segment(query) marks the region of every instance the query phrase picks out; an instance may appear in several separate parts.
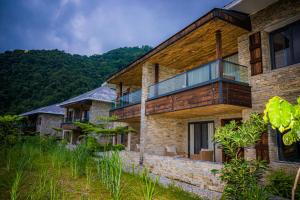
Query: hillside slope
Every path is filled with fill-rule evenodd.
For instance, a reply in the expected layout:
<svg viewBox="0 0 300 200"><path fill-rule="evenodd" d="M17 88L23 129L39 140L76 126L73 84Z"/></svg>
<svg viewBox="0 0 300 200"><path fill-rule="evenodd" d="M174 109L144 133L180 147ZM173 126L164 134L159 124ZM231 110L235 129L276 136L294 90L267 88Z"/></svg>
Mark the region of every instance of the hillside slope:
<svg viewBox="0 0 300 200"><path fill-rule="evenodd" d="M65 100L69 98L100 86L103 81L110 75L144 54L152 48L148 46L142 46L141 48L137 47L128 47L115 49L101 55L86 56L74 55L57 50L32 50L28 51L20 50L10 51L0 54L0 114L8 113L13 114L17 114L39 107L44 106Z"/></svg>

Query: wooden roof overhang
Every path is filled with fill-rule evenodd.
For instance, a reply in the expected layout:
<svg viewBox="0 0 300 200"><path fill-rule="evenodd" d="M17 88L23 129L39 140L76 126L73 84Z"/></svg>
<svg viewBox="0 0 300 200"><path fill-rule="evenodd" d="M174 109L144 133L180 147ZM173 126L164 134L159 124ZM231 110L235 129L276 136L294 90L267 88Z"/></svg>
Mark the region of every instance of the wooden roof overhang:
<svg viewBox="0 0 300 200"><path fill-rule="evenodd" d="M142 65L147 62L152 63L157 63L163 66L175 68L180 72L184 71L216 59L216 44L215 35L216 31L221 31L222 39L222 51L224 56L237 52L237 38L251 30L251 23L248 15L243 13L215 8L191 24L160 44L149 52L112 76L107 79L107 83L118 84L121 82L125 85L134 85L141 86L142 72Z"/></svg>

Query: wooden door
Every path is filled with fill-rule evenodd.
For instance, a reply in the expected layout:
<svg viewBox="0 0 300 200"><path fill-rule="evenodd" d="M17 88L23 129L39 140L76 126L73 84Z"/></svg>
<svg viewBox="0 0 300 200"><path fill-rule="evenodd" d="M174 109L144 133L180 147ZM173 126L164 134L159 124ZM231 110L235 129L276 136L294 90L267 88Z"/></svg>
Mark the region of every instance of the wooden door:
<svg viewBox="0 0 300 200"><path fill-rule="evenodd" d="M264 133L261 135L261 139L257 142L255 146L256 150L256 158L259 160L264 160L268 162L269 164L269 157L268 140L268 133Z"/></svg>

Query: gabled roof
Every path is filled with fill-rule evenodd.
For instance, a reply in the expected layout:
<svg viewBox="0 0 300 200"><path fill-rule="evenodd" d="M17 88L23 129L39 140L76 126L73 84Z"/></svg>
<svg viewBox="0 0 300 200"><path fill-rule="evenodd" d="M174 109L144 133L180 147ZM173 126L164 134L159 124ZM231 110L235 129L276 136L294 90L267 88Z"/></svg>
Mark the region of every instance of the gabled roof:
<svg viewBox="0 0 300 200"><path fill-rule="evenodd" d="M55 105L52 105L44 107L39 108L25 113L19 114L22 116L27 116L37 114L47 114L60 115L64 115L64 109L58 106L60 105L57 104L53 104Z"/></svg>
<svg viewBox="0 0 300 200"><path fill-rule="evenodd" d="M59 106L63 106L87 100L91 100L105 102L112 103L116 96L115 92L116 91L112 89L107 87L100 87L93 90L80 95L65 101L59 104Z"/></svg>
<svg viewBox="0 0 300 200"><path fill-rule="evenodd" d="M177 41L183 38L189 34L202 26L208 22L214 20L219 19L241 28L246 30L251 31L251 22L248 14L232 10L221 9L219 8L215 8L210 11L193 22L172 36L155 47L147 53L142 56L126 66L106 79L106 82L110 82L112 80L116 77L126 72L132 68L146 61L147 59L161 51L167 47L173 44Z"/></svg>

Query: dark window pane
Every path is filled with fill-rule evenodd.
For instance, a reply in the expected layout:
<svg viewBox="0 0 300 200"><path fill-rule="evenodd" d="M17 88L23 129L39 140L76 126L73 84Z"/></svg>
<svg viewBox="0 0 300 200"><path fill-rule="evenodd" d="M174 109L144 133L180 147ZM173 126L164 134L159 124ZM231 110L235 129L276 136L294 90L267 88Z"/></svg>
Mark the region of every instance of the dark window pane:
<svg viewBox="0 0 300 200"><path fill-rule="evenodd" d="M273 38L273 44L274 58L274 62L275 68L279 68L285 66L286 66L289 64L290 50L290 38L288 32L289 31L283 31L274 34L272 40Z"/></svg>
<svg viewBox="0 0 300 200"><path fill-rule="evenodd" d="M282 138L282 134L277 132L278 146L279 154L279 158L282 162L283 161L300 162L300 142L298 142L288 146L283 144Z"/></svg>
<svg viewBox="0 0 300 200"><path fill-rule="evenodd" d="M292 32L293 36L293 45L294 53L293 51L294 59L294 63L299 63L300 61L300 23L297 23L293 28Z"/></svg>

